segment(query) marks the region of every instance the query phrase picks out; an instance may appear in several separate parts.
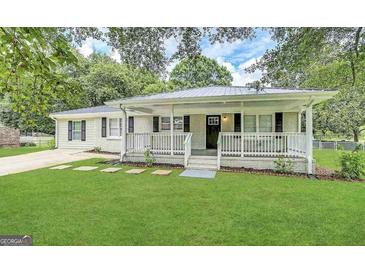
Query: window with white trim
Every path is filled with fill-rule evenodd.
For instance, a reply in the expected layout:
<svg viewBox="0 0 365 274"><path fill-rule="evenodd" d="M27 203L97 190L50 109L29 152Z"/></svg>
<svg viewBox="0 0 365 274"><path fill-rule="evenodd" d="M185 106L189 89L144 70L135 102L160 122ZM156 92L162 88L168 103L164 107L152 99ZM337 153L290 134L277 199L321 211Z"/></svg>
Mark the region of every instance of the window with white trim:
<svg viewBox="0 0 365 274"><path fill-rule="evenodd" d="M183 128L183 117L181 116L177 117L174 117L174 130L182 130Z"/></svg>
<svg viewBox="0 0 365 274"><path fill-rule="evenodd" d="M170 130L170 117L161 117L161 130Z"/></svg>
<svg viewBox="0 0 365 274"><path fill-rule="evenodd" d="M81 140L81 121L72 121L72 140Z"/></svg>
<svg viewBox="0 0 365 274"><path fill-rule="evenodd" d="M259 132L272 132L272 115L259 115Z"/></svg>
<svg viewBox="0 0 365 274"><path fill-rule="evenodd" d="M113 118L109 119L109 136L114 137L118 137L120 136L119 119L117 118Z"/></svg>
<svg viewBox="0 0 365 274"><path fill-rule="evenodd" d="M178 116L173 118L173 122L174 130L183 130L183 118L182 116ZM161 130L170 130L170 117L161 117Z"/></svg>
<svg viewBox="0 0 365 274"><path fill-rule="evenodd" d="M215 116L211 116L213 117L208 117L208 125L219 125L219 117Z"/></svg>
<svg viewBox="0 0 365 274"><path fill-rule="evenodd" d="M256 115L244 115L244 132L256 132Z"/></svg>

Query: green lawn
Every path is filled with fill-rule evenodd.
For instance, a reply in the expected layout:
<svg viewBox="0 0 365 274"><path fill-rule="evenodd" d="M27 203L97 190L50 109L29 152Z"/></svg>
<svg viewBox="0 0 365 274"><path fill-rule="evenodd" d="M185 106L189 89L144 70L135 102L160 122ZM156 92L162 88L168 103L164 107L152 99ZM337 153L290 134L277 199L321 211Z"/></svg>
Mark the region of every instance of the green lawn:
<svg viewBox="0 0 365 274"><path fill-rule="evenodd" d="M33 147L27 147L9 148L0 148L0 157L14 156L17 155L24 154L41 151L50 149L46 146L35 146Z"/></svg>
<svg viewBox="0 0 365 274"><path fill-rule="evenodd" d="M365 184L328 181L319 181L301 178L257 175L252 174L219 172L214 180L184 178L177 176L182 170L176 169L169 177L155 177L150 174L151 170L141 175L129 175L121 171L115 174L105 174L97 170L88 172L43 169L25 173L0 177L0 234L31 234L35 245L365 245ZM73 164L74 166L83 164L94 165L100 160L94 159ZM125 171L131 167L122 167Z"/></svg>
<svg viewBox="0 0 365 274"><path fill-rule="evenodd" d="M340 169L340 156L343 151L335 150L329 150L324 149L322 150L314 149L314 157L316 161L316 165L319 167L330 169L335 171L335 170L339 171ZM365 179L365 176L361 176L362 179ZM346 151L349 152L351 151Z"/></svg>
<svg viewBox="0 0 365 274"><path fill-rule="evenodd" d="M324 150L314 149L313 151L317 166L334 170L339 170L340 168L339 162L340 160L340 155L343 151L335 150L330 150L322 149Z"/></svg>

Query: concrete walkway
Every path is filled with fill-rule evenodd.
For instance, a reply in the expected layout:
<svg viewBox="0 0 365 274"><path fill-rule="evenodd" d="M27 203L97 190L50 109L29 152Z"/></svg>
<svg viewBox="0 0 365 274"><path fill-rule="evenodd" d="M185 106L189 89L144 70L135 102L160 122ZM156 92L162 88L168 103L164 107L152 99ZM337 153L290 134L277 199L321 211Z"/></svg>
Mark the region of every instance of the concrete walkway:
<svg viewBox="0 0 365 274"><path fill-rule="evenodd" d="M64 149L56 149L54 150L50 150L26 154L14 156L0 158L0 176L38 169L60 164L93 158L103 158L116 159L120 156L109 154L99 154L86 152L82 150Z"/></svg>

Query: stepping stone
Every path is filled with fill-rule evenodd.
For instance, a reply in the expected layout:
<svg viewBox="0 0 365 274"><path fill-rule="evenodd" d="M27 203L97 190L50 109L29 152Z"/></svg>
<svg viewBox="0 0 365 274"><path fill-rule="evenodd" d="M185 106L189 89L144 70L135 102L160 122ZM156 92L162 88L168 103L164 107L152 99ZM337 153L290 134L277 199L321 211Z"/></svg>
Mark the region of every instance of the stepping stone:
<svg viewBox="0 0 365 274"><path fill-rule="evenodd" d="M172 172L172 170L157 170L153 172L150 174L161 176L167 176L171 174Z"/></svg>
<svg viewBox="0 0 365 274"><path fill-rule="evenodd" d="M121 168L117 168L112 167L108 168L107 168L99 171L109 173L114 173L120 170L121 170Z"/></svg>
<svg viewBox="0 0 365 274"><path fill-rule="evenodd" d="M189 169L185 170L178 176L186 177L199 178L203 178L210 179L215 178L216 172L217 171L207 170Z"/></svg>
<svg viewBox="0 0 365 274"><path fill-rule="evenodd" d="M91 166L82 166L75 168L72 170L85 171L89 171L97 169L99 167Z"/></svg>
<svg viewBox="0 0 365 274"><path fill-rule="evenodd" d="M70 167L72 167L72 165L61 165L57 166L49 168L49 169L56 170L61 170L66 169Z"/></svg>
<svg viewBox="0 0 365 274"><path fill-rule="evenodd" d="M140 174L144 172L146 170L144 169L133 169L126 171L126 173L131 174Z"/></svg>

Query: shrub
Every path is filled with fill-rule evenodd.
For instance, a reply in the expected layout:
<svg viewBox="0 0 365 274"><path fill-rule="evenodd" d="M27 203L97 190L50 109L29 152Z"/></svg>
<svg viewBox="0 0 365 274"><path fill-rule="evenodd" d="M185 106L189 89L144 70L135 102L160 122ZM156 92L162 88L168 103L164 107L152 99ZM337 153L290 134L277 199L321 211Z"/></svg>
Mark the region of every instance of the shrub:
<svg viewBox="0 0 365 274"><path fill-rule="evenodd" d="M51 139L53 140L48 141L47 146L51 149L55 149L55 145L56 147L55 143L55 139Z"/></svg>
<svg viewBox="0 0 365 274"><path fill-rule="evenodd" d="M147 147L144 152L144 158L147 166L150 167L152 166L154 161L155 161L153 154L150 148Z"/></svg>
<svg viewBox="0 0 365 274"><path fill-rule="evenodd" d="M350 180L354 179L358 179L362 176L360 175L365 175L365 154L355 149L353 152L343 152L340 157L341 175L345 178Z"/></svg>
<svg viewBox="0 0 365 274"><path fill-rule="evenodd" d="M94 152L99 153L102 151L101 147L99 146L95 147L94 148Z"/></svg>
<svg viewBox="0 0 365 274"><path fill-rule="evenodd" d="M35 147L36 145L36 144L31 142L27 142L25 143L21 143L21 146L26 147Z"/></svg>
<svg viewBox="0 0 365 274"><path fill-rule="evenodd" d="M293 165L294 165L292 160L284 158L283 156L279 156L277 160L274 161L274 166L275 164L274 170L279 173L293 173Z"/></svg>

